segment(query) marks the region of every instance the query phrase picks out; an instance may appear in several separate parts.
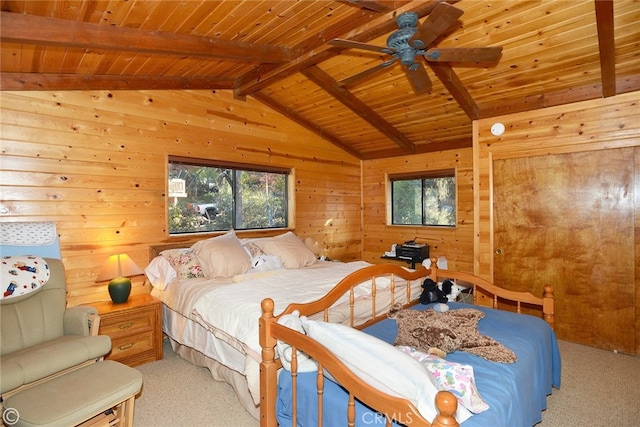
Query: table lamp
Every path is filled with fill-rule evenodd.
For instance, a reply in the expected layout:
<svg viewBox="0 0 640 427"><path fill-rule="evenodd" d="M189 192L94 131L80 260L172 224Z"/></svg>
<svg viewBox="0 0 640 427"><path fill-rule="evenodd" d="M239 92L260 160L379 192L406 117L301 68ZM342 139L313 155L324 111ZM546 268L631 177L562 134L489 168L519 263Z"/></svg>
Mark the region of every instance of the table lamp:
<svg viewBox="0 0 640 427"><path fill-rule="evenodd" d="M144 274L144 273L127 254L112 255L108 258L96 280L97 282L110 280L108 287L108 291L113 303L117 304L124 303L127 301L131 291L131 281L128 277Z"/></svg>

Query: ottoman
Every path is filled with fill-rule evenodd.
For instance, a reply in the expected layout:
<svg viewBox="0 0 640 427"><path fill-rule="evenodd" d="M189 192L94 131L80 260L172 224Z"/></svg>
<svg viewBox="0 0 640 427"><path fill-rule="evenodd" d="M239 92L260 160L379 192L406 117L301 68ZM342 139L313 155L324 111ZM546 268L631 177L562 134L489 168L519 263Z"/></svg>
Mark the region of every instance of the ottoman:
<svg viewBox="0 0 640 427"><path fill-rule="evenodd" d="M45 426L50 427L58 426L63 427L75 426L87 422L86 426L104 424L99 420L104 419L105 425L128 426L133 425L133 413L135 396L142 388L142 374L135 369L114 361L103 360L60 376L27 389L11 396L3 402L4 410L3 418L12 426L25 427Z"/></svg>

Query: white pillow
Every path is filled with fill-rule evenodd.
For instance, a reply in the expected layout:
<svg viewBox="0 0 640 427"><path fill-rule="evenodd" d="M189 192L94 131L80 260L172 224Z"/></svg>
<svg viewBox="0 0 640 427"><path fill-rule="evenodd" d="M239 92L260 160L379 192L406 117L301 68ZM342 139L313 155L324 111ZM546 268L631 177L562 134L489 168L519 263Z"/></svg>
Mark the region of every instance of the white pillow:
<svg viewBox="0 0 640 427"><path fill-rule="evenodd" d="M301 322L308 336L319 342L329 350L357 376L369 385L390 395L404 398L413 403L425 419L432 421L436 415L435 398L438 391L434 377L419 362L396 348L392 345L356 329L341 324L313 321L301 316ZM456 414L456 418L460 424L472 415L464 406L459 405Z"/></svg>
<svg viewBox="0 0 640 427"><path fill-rule="evenodd" d="M277 340L276 349L284 369L291 372L291 364L293 351L290 344ZM296 310L290 314L285 315L278 319L278 323L305 335L305 331L300 320L299 311ZM296 351L298 365L297 372L310 372L317 371L317 366L316 362L303 352Z"/></svg>
<svg viewBox="0 0 640 427"><path fill-rule="evenodd" d="M162 290L166 289L170 282L177 277L177 273L168 260L162 256L156 256L144 270L146 275L153 287Z"/></svg>
<svg viewBox="0 0 640 427"><path fill-rule="evenodd" d="M236 236L234 231L230 231L225 234L209 239L199 241L191 247L197 256L206 274L206 278L214 278L219 277L226 278L230 278L236 275L243 274L249 270L251 259Z"/></svg>
<svg viewBox="0 0 640 427"><path fill-rule="evenodd" d="M302 268L314 264L317 260L316 256L305 244L301 239L292 232L289 232L270 238L255 239L254 243L262 249L267 255L276 256L280 258L285 268L290 269Z"/></svg>

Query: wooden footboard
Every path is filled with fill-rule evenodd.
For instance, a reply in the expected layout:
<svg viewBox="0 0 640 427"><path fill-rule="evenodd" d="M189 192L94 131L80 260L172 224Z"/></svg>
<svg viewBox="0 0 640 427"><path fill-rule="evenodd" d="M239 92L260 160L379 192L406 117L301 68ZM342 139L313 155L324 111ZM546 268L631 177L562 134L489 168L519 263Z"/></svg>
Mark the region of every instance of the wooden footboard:
<svg viewBox="0 0 640 427"><path fill-rule="evenodd" d="M268 298L262 301L262 315L259 322L260 345L262 349L262 361L260 367L260 386L261 390L260 413L260 425L264 427L278 426L276 417L277 375L282 365L276 357L276 344L278 340L289 343L293 348L291 368L293 395L296 395L297 361L295 355L297 350L307 354L318 362L317 382L318 404L318 416L321 424L323 410L324 370L330 371L332 376L349 392L349 398L346 425L354 426L356 416L354 400L358 399L386 417L388 426L394 421L419 426L459 426L454 417L458 402L451 393L443 391L438 393L435 404L439 415L430 423L422 417L415 406L407 400L386 394L369 386L359 378L328 350L316 341L277 322L280 317L298 310L302 316L314 317L330 321L330 308L346 294L350 313L349 326L361 329L385 318L387 312L381 313L376 302L378 291L376 282L383 278L387 278L385 289L391 292L391 303L400 302L405 306L415 305L418 301L409 297L412 286L428 277L437 282L448 278L465 282L473 286L474 294L480 290L494 295L494 307L499 300L513 301L519 313L522 304L539 307L545 320L553 327L554 304L552 286L545 286L543 298L538 298L529 293L509 291L498 287L483 279L468 273L438 269L436 260L432 260L433 269L420 268L414 271L395 265L380 264L361 269L346 277L321 299L305 304L291 304L277 316L273 315L274 301ZM355 325L354 314L357 303L354 288L367 281L372 281L370 308L370 318ZM296 417L296 403L293 401L293 416ZM394 415L403 414L404 419L395 419Z"/></svg>

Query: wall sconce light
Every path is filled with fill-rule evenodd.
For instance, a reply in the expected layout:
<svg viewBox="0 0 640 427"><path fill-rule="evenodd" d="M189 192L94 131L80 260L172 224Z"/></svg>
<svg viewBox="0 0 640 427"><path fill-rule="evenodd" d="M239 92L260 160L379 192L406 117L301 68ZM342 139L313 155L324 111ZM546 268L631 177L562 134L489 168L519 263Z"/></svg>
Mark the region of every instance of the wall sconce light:
<svg viewBox="0 0 640 427"><path fill-rule="evenodd" d="M131 281L128 277L144 274L144 273L127 254L117 254L109 257L95 281L98 282L110 280L108 286L108 290L113 303L117 304L124 303L127 301L131 291Z"/></svg>

